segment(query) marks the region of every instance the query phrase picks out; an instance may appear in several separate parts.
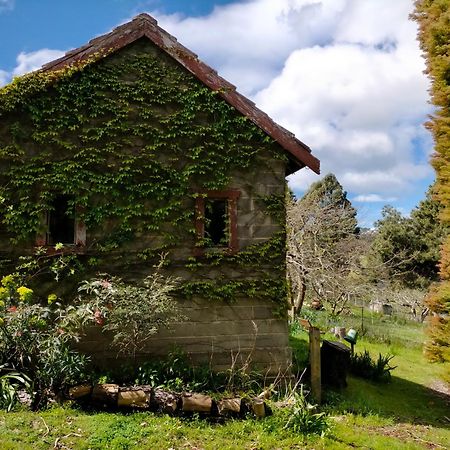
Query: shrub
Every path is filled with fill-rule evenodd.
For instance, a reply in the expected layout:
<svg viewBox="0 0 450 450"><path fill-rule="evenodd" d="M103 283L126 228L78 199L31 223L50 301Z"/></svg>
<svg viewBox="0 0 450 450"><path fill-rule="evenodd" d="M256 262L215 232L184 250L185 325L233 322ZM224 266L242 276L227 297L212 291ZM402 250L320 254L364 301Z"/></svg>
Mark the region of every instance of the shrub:
<svg viewBox="0 0 450 450"><path fill-rule="evenodd" d="M80 306L64 306L56 300L54 295L49 297L48 304L44 306L38 303L32 290L22 285L20 277L16 275L8 275L1 280L2 288L0 292L0 364L10 367L31 379L33 384L33 390L36 394L34 401L35 407L44 405L49 397L61 390L69 383L82 381L87 359L70 348L71 343L78 338L82 324L90 319L90 310Z"/></svg>
<svg viewBox="0 0 450 450"><path fill-rule="evenodd" d="M303 390L303 385L299 392L294 392L292 398L294 403L288 409L288 418L284 426L284 429L289 429L296 433L309 434L317 434L322 435L328 430L329 426L325 412L316 412L318 406L310 404L307 400Z"/></svg>
<svg viewBox="0 0 450 450"><path fill-rule="evenodd" d="M355 375L364 378L374 381L379 381L386 382L390 380L391 376L391 371L395 369L397 366L392 367L389 363L393 359L394 355L383 355L380 353L377 360L373 360L369 352L365 349L364 353L356 354L351 357L350 366L350 372Z"/></svg>
<svg viewBox="0 0 450 450"><path fill-rule="evenodd" d="M101 278L83 282L78 291L88 297L87 301L94 314L94 321L106 331L112 332L113 338L112 344L117 347L119 352L135 357L137 351L141 350L150 337L154 335L160 328L167 328L175 321L179 321L183 319L172 296L174 291L178 284L178 280L172 277L164 277L161 273L161 269L164 263L164 259L162 259L155 272L144 279L142 287L125 283L122 279L105 275Z"/></svg>

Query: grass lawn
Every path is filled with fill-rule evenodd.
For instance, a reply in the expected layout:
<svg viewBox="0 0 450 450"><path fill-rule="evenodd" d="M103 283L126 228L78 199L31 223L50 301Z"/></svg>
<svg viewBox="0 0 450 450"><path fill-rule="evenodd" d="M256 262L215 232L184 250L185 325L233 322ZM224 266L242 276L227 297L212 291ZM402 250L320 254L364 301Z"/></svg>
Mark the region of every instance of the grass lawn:
<svg viewBox="0 0 450 450"><path fill-rule="evenodd" d="M429 364L423 357L420 345L424 338L422 326L411 322L402 323L386 322L382 327L381 318L375 317L373 325L383 330L383 342L376 342L369 320L367 337L360 340L355 348L358 353L367 348L375 357L379 352L395 354L392 364L397 365L390 384L378 384L349 376L347 389L337 392L327 392L324 409L330 416L331 429L325 436L301 436L283 428L287 416L277 410L273 416L260 420L230 420L222 424L212 423L198 418L186 419L150 413L122 414L112 413L90 413L68 407L57 407L41 412L18 411L10 413L0 412L0 449L132 449L339 449L359 448L370 449L450 449L450 405L447 399L430 389L443 373L450 371L450 365ZM293 349L300 359L305 358L307 345L307 334L297 329L292 336Z"/></svg>

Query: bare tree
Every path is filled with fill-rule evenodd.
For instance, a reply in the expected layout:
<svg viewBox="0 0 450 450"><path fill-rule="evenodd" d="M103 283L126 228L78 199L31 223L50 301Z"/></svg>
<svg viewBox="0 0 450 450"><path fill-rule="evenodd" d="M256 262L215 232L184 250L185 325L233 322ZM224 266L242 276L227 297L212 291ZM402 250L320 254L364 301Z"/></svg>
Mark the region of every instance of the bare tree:
<svg viewBox="0 0 450 450"><path fill-rule="evenodd" d="M363 257L368 248L367 239L355 232L353 208L345 207L339 200L324 202L317 201L315 196L306 196L299 201L291 200L288 209L288 273L291 285L291 311L293 315L299 313L307 297L318 301L334 315L339 315L347 308L350 298L361 295L364 291L363 262Z"/></svg>

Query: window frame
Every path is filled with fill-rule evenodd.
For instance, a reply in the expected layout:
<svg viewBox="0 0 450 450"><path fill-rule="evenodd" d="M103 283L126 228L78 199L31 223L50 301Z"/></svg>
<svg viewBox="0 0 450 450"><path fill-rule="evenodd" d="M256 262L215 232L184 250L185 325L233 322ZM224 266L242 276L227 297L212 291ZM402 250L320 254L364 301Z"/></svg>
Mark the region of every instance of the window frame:
<svg viewBox="0 0 450 450"><path fill-rule="evenodd" d="M74 230L74 243L62 243L64 250L70 249L68 250L84 249L86 245L86 227L85 222L79 219L79 216L83 209L82 207L75 207ZM40 247L45 247L48 249L54 248L57 243L49 243L49 224L51 211L47 210L44 214L42 220L42 224L45 229L41 232L37 234L35 241L35 246Z"/></svg>
<svg viewBox="0 0 450 450"><path fill-rule="evenodd" d="M239 199L241 192L236 189L229 189L227 190L205 190L196 192L195 205L195 234L196 244L194 247L194 256L203 256L208 250L212 249L218 251L222 251L231 254L238 252L238 235L237 212L237 200ZM203 247L197 246L198 242L204 238L205 232L205 205L207 199L212 200L227 200L227 205L229 225L229 237L227 246L221 246Z"/></svg>

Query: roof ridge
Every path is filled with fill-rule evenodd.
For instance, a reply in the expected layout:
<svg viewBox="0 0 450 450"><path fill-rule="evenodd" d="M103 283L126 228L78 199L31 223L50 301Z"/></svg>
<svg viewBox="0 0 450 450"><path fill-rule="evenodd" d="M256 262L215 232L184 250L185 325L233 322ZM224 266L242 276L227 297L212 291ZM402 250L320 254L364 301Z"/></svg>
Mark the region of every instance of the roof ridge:
<svg viewBox="0 0 450 450"><path fill-rule="evenodd" d="M42 66L41 71L57 70L73 63L84 60L101 51L116 51L143 37L147 38L164 51L211 89L217 92L221 97L275 140L287 151L290 158L299 168L307 166L317 173L320 173L320 161L312 155L310 148L301 141L291 132L279 125L264 112L257 107L254 102L238 92L237 87L219 75L217 71L199 59L198 55L181 44L175 37L159 26L157 20L147 13L140 13L130 21L117 26L110 32L92 39L86 44L78 48L70 50L62 57Z"/></svg>

